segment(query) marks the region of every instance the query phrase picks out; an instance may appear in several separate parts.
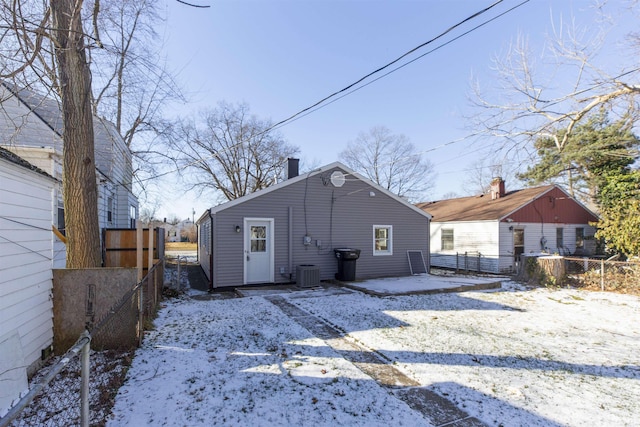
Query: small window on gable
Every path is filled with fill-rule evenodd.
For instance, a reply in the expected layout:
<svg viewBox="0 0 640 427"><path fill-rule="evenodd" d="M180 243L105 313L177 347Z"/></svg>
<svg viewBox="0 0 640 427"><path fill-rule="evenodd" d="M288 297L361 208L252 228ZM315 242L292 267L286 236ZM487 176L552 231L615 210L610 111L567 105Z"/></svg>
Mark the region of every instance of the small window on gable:
<svg viewBox="0 0 640 427"><path fill-rule="evenodd" d="M392 255L392 225L373 225L373 255Z"/></svg>
<svg viewBox="0 0 640 427"><path fill-rule="evenodd" d="M441 250L453 250L454 248L454 230L452 229L442 229L441 232Z"/></svg>

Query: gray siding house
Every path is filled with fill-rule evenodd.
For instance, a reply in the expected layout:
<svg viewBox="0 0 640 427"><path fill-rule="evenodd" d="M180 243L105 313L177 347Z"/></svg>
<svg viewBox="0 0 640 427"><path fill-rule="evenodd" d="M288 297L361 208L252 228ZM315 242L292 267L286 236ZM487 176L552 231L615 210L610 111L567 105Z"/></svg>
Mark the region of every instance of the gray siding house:
<svg viewBox="0 0 640 427"><path fill-rule="evenodd" d="M337 162L298 176L296 160L293 168L289 167L289 179L268 188L209 209L198 220L198 259L213 288L266 283L300 283L301 278L296 276L302 269L312 267L319 272L319 280L334 279L338 270L338 261L333 250L337 248L351 248L360 250L359 258L356 262L356 280L389 276L411 275L407 251L422 251L428 266L430 215Z"/></svg>

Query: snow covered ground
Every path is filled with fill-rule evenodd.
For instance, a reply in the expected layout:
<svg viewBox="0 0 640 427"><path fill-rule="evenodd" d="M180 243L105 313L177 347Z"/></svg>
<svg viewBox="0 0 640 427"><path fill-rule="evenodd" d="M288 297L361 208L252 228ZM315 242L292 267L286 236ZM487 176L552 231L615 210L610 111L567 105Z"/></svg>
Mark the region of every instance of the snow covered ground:
<svg viewBox="0 0 640 427"><path fill-rule="evenodd" d="M640 299L634 296L573 290L525 289L507 281L502 291L378 297L347 289L321 289L277 294L278 298L310 314L310 318L341 333L344 340L364 348L423 387L449 399L468 414L491 426L633 426L640 424ZM273 303L274 293L224 300L191 298L198 293L192 290L186 297L166 301L152 331L147 333L143 346L137 351L126 382L118 394L109 426L176 425L202 426L219 425L246 426L296 425L429 426L431 421L399 399L393 388L385 387L364 372L337 347L335 340L318 337ZM410 288L412 277L394 283Z"/></svg>

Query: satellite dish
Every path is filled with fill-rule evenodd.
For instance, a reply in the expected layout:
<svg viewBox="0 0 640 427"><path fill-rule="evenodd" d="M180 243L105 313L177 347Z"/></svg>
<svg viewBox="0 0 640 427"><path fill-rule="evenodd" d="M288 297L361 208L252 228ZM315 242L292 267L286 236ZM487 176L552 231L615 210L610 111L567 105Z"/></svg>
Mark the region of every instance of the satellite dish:
<svg viewBox="0 0 640 427"><path fill-rule="evenodd" d="M345 181L345 177L343 173L339 171L335 171L330 175L330 180L331 184L335 187L341 187L344 185Z"/></svg>

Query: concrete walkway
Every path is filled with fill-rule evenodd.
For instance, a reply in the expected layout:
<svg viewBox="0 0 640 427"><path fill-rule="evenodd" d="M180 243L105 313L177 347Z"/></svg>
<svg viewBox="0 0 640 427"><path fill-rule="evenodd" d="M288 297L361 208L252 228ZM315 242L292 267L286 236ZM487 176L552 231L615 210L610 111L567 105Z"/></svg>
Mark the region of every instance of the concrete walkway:
<svg viewBox="0 0 640 427"><path fill-rule="evenodd" d="M455 427L483 427L487 425L465 412L444 397L426 388L391 365L388 360L374 349L367 348L350 339L343 333L317 317L301 309L280 296L276 295L269 295L264 297L279 308L293 320L308 330L317 337L323 340L346 360L351 362L380 385L388 389L394 396L403 401L414 410L422 414L429 422L438 427L450 426Z"/></svg>

